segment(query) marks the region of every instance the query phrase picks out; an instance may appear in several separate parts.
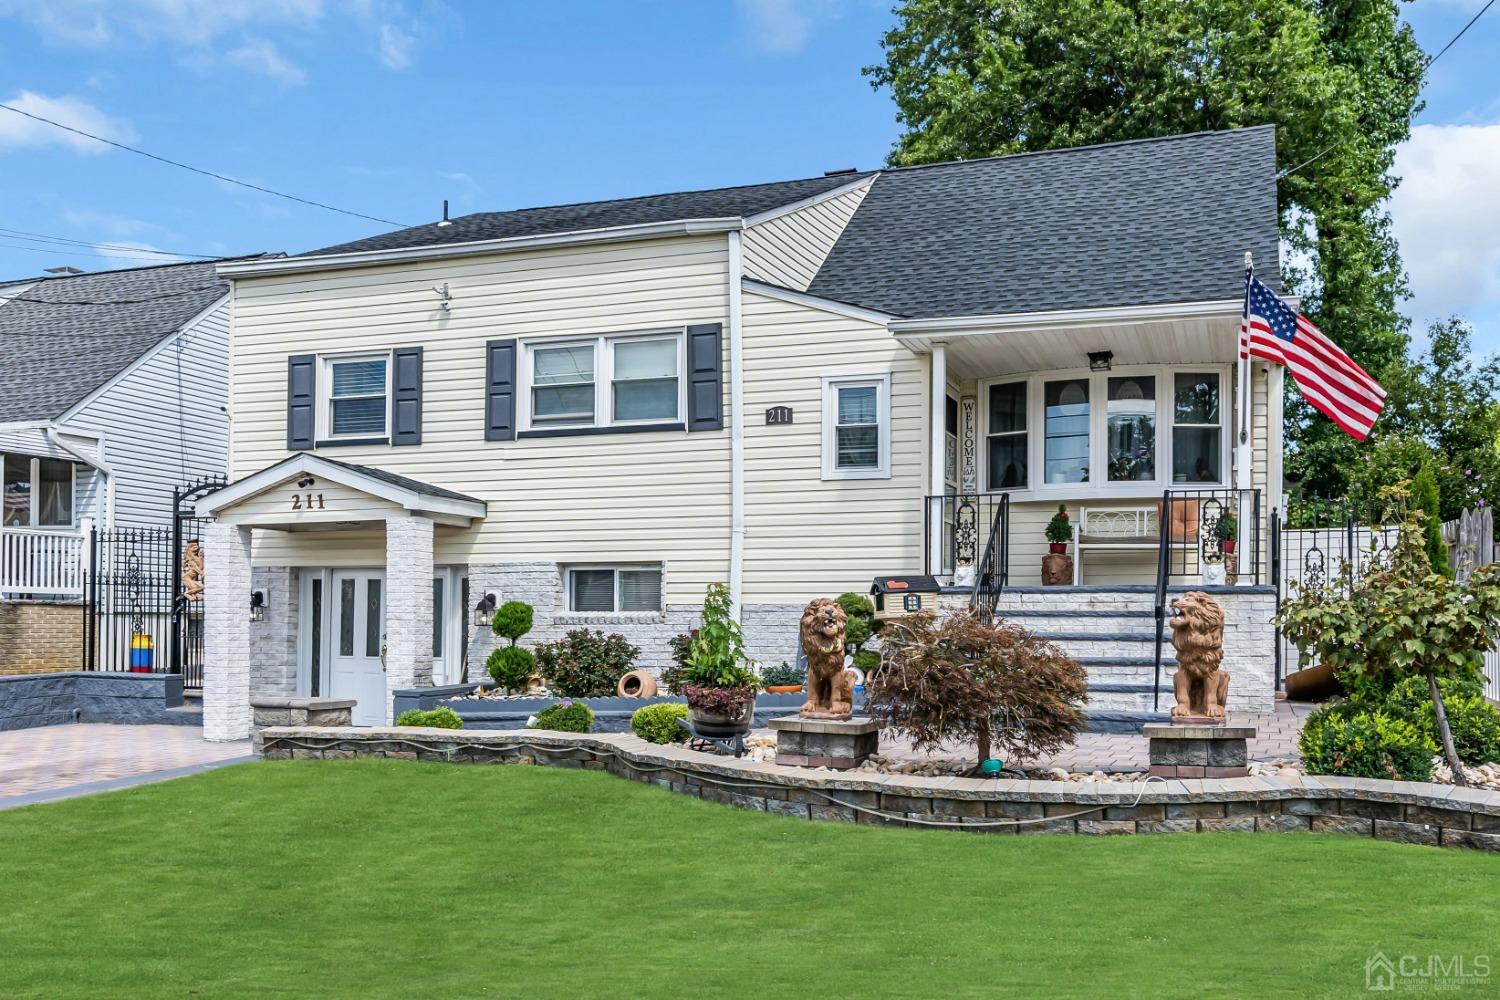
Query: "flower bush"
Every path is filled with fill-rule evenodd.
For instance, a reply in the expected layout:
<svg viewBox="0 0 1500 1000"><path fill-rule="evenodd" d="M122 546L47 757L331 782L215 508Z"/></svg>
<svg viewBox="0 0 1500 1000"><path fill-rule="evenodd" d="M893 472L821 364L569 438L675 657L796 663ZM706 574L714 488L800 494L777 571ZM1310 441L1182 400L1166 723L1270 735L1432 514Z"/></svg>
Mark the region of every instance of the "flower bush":
<svg viewBox="0 0 1500 1000"><path fill-rule="evenodd" d="M402 712L396 719L395 725L405 727L425 727L449 729L462 729L462 718L451 708L440 706L429 710L412 709Z"/></svg>
<svg viewBox="0 0 1500 1000"><path fill-rule="evenodd" d="M1340 702L1319 709L1306 718L1299 741L1299 750L1308 773L1416 781L1430 780L1433 772L1433 756L1437 749L1433 740L1410 722L1378 710L1367 710L1351 702Z"/></svg>
<svg viewBox="0 0 1500 1000"><path fill-rule="evenodd" d="M615 693L620 678L630 671L641 650L618 634L605 635L601 630L577 629L568 632L562 639L537 645L535 650L537 670L554 693L571 698L609 696Z"/></svg>
<svg viewBox="0 0 1500 1000"><path fill-rule="evenodd" d="M586 733L591 730L594 714L588 706L568 698L564 699L545 709L537 714L530 728L567 732Z"/></svg>
<svg viewBox="0 0 1500 1000"><path fill-rule="evenodd" d="M756 688L752 685L733 687L704 687L688 684L684 686L684 693L691 708L710 714L732 718L741 717L747 703L753 701L756 695Z"/></svg>
<svg viewBox="0 0 1500 1000"><path fill-rule="evenodd" d="M1072 744L1083 727L1087 687L1084 669L1055 646L1025 630L1001 622L987 623L970 609L939 618L926 612L891 621L883 634L884 655L881 668L865 680L866 713L910 740L917 750L933 751L949 741L974 745L981 763L997 748L1021 760L1054 753Z"/></svg>
<svg viewBox="0 0 1500 1000"><path fill-rule="evenodd" d="M526 689L535 669L535 656L530 650L517 646L507 646L492 650L486 661L486 668L496 685L508 692L522 691Z"/></svg>
<svg viewBox="0 0 1500 1000"><path fill-rule="evenodd" d="M650 743L657 744L667 744L685 741L689 735L687 730L677 723L679 719L685 719L688 714L687 706L680 703L664 702L641 707L631 714L631 728L636 735Z"/></svg>
<svg viewBox="0 0 1500 1000"><path fill-rule="evenodd" d="M691 649L680 678L681 688L691 708L705 712L732 717L740 715L745 703L754 699L759 680L748 667L744 652L742 631L732 615L732 600L727 587L721 583L709 585L702 611L702 623L693 635Z"/></svg>

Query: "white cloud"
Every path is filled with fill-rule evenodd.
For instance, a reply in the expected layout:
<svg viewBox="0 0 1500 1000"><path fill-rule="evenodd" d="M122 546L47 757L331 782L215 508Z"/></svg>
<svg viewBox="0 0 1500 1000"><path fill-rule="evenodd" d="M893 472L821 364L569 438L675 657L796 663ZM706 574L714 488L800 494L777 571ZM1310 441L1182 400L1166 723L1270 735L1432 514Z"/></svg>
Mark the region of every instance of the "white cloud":
<svg viewBox="0 0 1500 1000"><path fill-rule="evenodd" d="M286 59L272 42L261 39L248 42L244 45L226 53L223 58L225 62L268 77L284 85L292 86L304 84L307 78L303 70Z"/></svg>
<svg viewBox="0 0 1500 1000"><path fill-rule="evenodd" d="M759 49L776 54L787 54L801 51L810 39L816 26L821 22L837 19L843 12L843 0L735 0L741 16L747 23L752 40Z"/></svg>
<svg viewBox="0 0 1500 1000"><path fill-rule="evenodd" d="M403 70L411 66L417 40L414 35L405 32L390 23L384 23L379 26L379 49L382 61L387 67L397 70Z"/></svg>
<svg viewBox="0 0 1500 1000"><path fill-rule="evenodd" d="M108 115L87 101L71 96L50 97L23 90L5 102L13 107L107 139L127 143L134 142L138 137L129 122ZM0 108L0 152L16 148L60 145L85 154L106 153L110 147L103 143Z"/></svg>
<svg viewBox="0 0 1500 1000"><path fill-rule="evenodd" d="M1394 171L1402 180L1392 199L1391 213L1414 298L1405 307L1416 325L1455 313L1466 315L1495 312L1500 306L1500 189L1496 165L1500 163L1500 124L1483 125L1421 125L1414 128L1411 139L1398 150Z"/></svg>
<svg viewBox="0 0 1500 1000"><path fill-rule="evenodd" d="M309 28L324 16L324 0L71 0L67 3L39 3L34 0L0 0L0 14L29 22L49 41L73 45L104 46L127 41L159 42L166 41L193 45L208 44L228 32L254 25L286 25Z"/></svg>

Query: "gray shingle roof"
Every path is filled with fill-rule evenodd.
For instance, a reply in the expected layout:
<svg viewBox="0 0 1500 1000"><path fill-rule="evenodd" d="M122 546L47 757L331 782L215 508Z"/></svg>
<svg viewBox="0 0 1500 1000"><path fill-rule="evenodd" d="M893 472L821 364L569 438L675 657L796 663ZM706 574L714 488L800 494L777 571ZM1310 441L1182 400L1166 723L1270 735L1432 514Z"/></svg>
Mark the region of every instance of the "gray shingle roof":
<svg viewBox="0 0 1500 1000"><path fill-rule="evenodd" d="M112 378L160 341L227 293L229 285L215 275L215 260L39 279L20 296L0 306L0 421L47 420L57 417ZM105 306L62 304L107 302Z"/></svg>
<svg viewBox="0 0 1500 1000"><path fill-rule="evenodd" d="M316 458L329 463L371 477L393 486L411 491L421 495L484 504L483 500L374 467L330 459L325 455L319 454ZM295 460L295 456L284 461Z"/></svg>
<svg viewBox="0 0 1500 1000"><path fill-rule="evenodd" d="M1251 250L1262 273L1277 274L1278 250L1274 126L1234 130L882 171L808 289L809 293L906 317L964 316L1238 298L1243 292L1243 253Z"/></svg>
<svg viewBox="0 0 1500 1000"><path fill-rule="evenodd" d="M303 253L298 256L359 252L549 234L649 223L698 219L747 217L810 197L850 183L863 174L845 173L831 176L753 185L499 212L473 214L453 219L449 226L431 223Z"/></svg>

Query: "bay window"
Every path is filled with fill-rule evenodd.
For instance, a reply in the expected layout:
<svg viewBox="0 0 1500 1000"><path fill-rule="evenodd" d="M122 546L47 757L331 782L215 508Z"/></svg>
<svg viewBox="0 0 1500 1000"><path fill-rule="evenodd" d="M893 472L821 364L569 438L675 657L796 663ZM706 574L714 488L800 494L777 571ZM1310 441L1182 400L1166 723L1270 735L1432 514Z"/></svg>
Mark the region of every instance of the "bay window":
<svg viewBox="0 0 1500 1000"><path fill-rule="evenodd" d="M538 432L555 429L566 434L568 428L597 428L621 426L676 428L683 420L683 364L684 338L681 333L651 334L609 335L562 343L537 342L527 345L524 370L530 402L526 412L528 428Z"/></svg>
<svg viewBox="0 0 1500 1000"><path fill-rule="evenodd" d="M1172 366L1116 366L1115 370L1048 373L981 384L984 483L989 491L1034 491L1040 495L1062 499L1098 495L1146 496L1171 487L1223 486L1227 480L1227 421L1222 401L1230 378L1225 369L1200 371Z"/></svg>

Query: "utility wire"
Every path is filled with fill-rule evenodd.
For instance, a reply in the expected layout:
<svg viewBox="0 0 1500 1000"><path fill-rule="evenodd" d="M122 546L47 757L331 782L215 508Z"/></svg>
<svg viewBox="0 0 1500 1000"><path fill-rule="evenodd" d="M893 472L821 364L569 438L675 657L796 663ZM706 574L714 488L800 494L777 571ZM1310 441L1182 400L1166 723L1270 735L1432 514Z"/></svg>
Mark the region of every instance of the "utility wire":
<svg viewBox="0 0 1500 1000"><path fill-rule="evenodd" d="M1428 70L1467 33L1470 28L1492 7L1496 0L1490 0L1435 54L1428 59L1423 65L1422 71L1424 78ZM1290 168L1280 171L1276 176L1277 182L1318 161L1328 153L1349 140L1343 138L1331 143L1309 159Z"/></svg>
<svg viewBox="0 0 1500 1000"><path fill-rule="evenodd" d="M162 265L184 262L175 257L146 257L121 254L91 253L70 247L32 246L24 244L0 242L0 248L45 254L55 257L61 256L70 257L86 257L138 262Z"/></svg>
<svg viewBox="0 0 1500 1000"><path fill-rule="evenodd" d="M0 238L18 239L30 243L42 242L47 243L59 243L93 248L119 250L136 253L176 257L195 257L207 259L214 259L223 255L185 252L84 240L0 227Z"/></svg>
<svg viewBox="0 0 1500 1000"><path fill-rule="evenodd" d="M310 206L400 228L406 228L408 224L372 216L289 194L193 166L103 137L21 109L1 102L0 108L122 150L218 180Z"/></svg>

